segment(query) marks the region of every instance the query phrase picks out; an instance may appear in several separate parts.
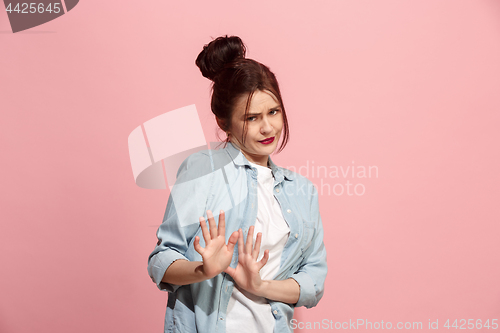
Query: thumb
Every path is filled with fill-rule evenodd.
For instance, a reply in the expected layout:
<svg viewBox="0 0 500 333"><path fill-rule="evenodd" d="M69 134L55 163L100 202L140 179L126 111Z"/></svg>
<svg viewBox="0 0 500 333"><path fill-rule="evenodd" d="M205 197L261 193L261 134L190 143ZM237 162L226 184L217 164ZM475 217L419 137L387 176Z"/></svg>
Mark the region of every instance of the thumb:
<svg viewBox="0 0 500 333"><path fill-rule="evenodd" d="M229 266L223 271L228 274L232 277L234 278L235 270L235 269Z"/></svg>
<svg viewBox="0 0 500 333"><path fill-rule="evenodd" d="M234 250L234 248L238 241L238 237L239 235L238 231L234 231L236 232L233 232L228 240L227 248L229 252L233 252Z"/></svg>
<svg viewBox="0 0 500 333"><path fill-rule="evenodd" d="M259 262L259 266L258 264L259 270L267 263L267 262L269 258L269 250L265 250L263 257Z"/></svg>
<svg viewBox="0 0 500 333"><path fill-rule="evenodd" d="M197 236L196 235L194 242L194 249L202 256L205 251L205 250L200 244L200 238Z"/></svg>

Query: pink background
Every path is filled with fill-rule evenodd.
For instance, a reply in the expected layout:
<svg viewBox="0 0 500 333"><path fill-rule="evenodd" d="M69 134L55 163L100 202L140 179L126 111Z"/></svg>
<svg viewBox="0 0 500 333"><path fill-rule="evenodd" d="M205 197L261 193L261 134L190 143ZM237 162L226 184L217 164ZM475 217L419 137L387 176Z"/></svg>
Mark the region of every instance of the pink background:
<svg viewBox="0 0 500 333"><path fill-rule="evenodd" d="M203 78L193 62L205 43L222 34L237 34L248 44L248 56L269 65L279 78L291 129L291 140L285 150L272 158L280 166L377 166L378 177L320 177L304 174L318 185L329 267L325 295L316 309L297 308L296 317L300 322L328 320L339 322L362 319L374 322L422 322L426 332L429 320L439 320L440 331L446 319L500 319L500 207L499 143L500 111L500 1L490 0L391 1L387 0L269 1L159 1L155 2L82 0L69 14L27 31L12 35L5 11L0 11L0 81L1 141L0 324L0 332L162 332L166 294L158 291L147 274L147 258L156 243L155 232L163 216L169 190L145 190L134 184L126 140L132 130L151 118L182 106L196 104L206 139L216 141L216 125L209 108L209 81ZM345 184L363 184L364 195L326 194L326 185Z"/></svg>

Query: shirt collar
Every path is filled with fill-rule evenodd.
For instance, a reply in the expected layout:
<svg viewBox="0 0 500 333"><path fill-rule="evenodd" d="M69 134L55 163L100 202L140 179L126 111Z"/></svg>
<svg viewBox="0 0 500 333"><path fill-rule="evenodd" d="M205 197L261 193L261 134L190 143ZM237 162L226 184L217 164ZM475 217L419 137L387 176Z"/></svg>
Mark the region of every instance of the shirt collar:
<svg viewBox="0 0 500 333"><path fill-rule="evenodd" d="M226 150L235 164L240 166L247 165L252 168L247 158L241 153L240 149L234 146L231 142L227 142ZM283 168L277 166L272 160L269 155L269 163L273 174L275 178L280 183L284 178L288 180L294 180L294 175L290 170Z"/></svg>

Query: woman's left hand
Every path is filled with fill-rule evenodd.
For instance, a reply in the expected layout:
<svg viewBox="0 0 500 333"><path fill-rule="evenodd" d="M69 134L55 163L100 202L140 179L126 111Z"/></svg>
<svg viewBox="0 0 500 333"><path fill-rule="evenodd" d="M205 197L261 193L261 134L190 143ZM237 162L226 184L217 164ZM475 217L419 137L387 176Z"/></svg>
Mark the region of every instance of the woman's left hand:
<svg viewBox="0 0 500 333"><path fill-rule="evenodd" d="M262 232L257 234L255 245L252 250L253 240L254 226L250 226L248 233L246 243L244 243L243 236L243 231L239 228L238 251L238 264L236 268L229 267L224 271L232 277L237 285L243 289L257 296L263 296L263 292L264 282L261 278L259 272L262 267L266 264L269 258L269 250L265 250L263 257L260 261L256 261L259 255L262 237Z"/></svg>

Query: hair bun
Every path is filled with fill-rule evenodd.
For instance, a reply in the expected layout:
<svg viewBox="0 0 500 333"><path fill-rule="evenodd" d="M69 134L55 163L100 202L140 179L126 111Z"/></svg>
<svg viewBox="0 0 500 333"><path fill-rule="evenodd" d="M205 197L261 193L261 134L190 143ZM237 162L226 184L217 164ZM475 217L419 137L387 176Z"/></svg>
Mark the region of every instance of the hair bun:
<svg viewBox="0 0 500 333"><path fill-rule="evenodd" d="M204 46L202 51L198 56L195 62L200 69L203 76L213 81L219 72L224 68L226 64L230 63L240 58L245 58L246 48L244 44L240 38L236 36L229 36L225 35L217 38Z"/></svg>

